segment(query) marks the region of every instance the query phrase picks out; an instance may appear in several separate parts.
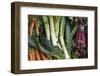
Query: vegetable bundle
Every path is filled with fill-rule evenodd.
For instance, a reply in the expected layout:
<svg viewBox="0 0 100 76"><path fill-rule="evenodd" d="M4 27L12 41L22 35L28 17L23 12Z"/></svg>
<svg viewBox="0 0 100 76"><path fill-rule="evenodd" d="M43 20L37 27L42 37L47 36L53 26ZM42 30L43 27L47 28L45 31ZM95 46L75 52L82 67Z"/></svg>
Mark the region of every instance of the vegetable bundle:
<svg viewBox="0 0 100 76"><path fill-rule="evenodd" d="M29 60L44 60L61 59L67 59L72 58L70 59L77 58L85 58L87 57L86 53L87 55L87 40L86 42L87 38L87 18L85 17L73 17L57 16L40 16L34 15L36 16L30 15L28 17L28 47L29 55L28 53ZM84 57L83 55L84 53Z"/></svg>

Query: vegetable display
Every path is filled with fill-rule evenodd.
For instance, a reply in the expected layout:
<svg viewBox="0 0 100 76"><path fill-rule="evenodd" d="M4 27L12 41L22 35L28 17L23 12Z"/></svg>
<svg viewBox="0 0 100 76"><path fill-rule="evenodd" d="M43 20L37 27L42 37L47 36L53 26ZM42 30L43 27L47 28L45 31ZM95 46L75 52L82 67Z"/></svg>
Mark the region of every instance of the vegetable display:
<svg viewBox="0 0 100 76"><path fill-rule="evenodd" d="M28 15L28 59L31 60L50 60L67 59L83 58L87 58L88 57L87 54L88 54L87 47L87 43L88 45L87 41L88 37L87 38L87 33L88 29L87 31L88 26L87 21L88 23L87 17L75 17L59 16L44 16L40 15L42 16L36 15Z"/></svg>

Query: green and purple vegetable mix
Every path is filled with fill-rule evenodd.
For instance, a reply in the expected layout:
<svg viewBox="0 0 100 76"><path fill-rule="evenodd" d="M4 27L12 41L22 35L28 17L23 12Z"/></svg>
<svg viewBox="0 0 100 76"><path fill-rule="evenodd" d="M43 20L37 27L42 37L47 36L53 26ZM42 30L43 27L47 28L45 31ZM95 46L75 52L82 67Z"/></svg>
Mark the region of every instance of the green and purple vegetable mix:
<svg viewBox="0 0 100 76"><path fill-rule="evenodd" d="M87 44L88 36L88 18L86 17L75 17L59 16L43 16L33 15L29 15L28 18L28 51L33 48L38 50L34 50L35 51L39 50L38 51L40 55L41 53L43 53L48 60L59 59L68 59L83 58L87 58L88 56L88 42ZM39 56L38 54L38 59L36 58L38 60L42 60L41 57L41 55L39 59ZM29 55L29 60L33 59L31 58L30 57L32 56L30 56L31 54Z"/></svg>

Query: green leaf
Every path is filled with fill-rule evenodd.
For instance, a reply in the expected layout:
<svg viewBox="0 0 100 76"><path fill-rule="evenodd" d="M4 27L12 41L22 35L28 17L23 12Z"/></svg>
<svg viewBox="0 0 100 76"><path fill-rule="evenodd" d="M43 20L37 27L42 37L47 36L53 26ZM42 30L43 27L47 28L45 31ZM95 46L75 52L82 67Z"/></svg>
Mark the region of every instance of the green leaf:
<svg viewBox="0 0 100 76"><path fill-rule="evenodd" d="M72 39L75 34L77 30L77 26L74 26L73 30L71 32L71 38L72 36Z"/></svg>
<svg viewBox="0 0 100 76"><path fill-rule="evenodd" d="M71 48L72 39L71 34L71 19L70 21L69 17L65 17L67 18L64 20L66 20L65 27L65 41L66 47L67 49L69 54L70 54Z"/></svg>
<svg viewBox="0 0 100 76"><path fill-rule="evenodd" d="M37 48L37 46L35 42L32 38L28 36L28 46L31 48Z"/></svg>
<svg viewBox="0 0 100 76"><path fill-rule="evenodd" d="M61 49L57 46L53 46L51 42L52 41L47 40L45 37L40 35L41 37L40 36L41 40L40 38L41 42L40 40L41 45L42 45L54 56L58 56L56 57L62 58L64 54L63 53L62 49Z"/></svg>

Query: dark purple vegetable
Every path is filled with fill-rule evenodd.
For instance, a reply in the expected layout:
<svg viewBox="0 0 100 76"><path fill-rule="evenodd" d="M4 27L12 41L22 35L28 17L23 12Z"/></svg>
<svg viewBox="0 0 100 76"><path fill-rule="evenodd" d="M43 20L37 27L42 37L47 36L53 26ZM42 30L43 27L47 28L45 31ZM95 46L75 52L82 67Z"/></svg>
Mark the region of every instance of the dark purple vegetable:
<svg viewBox="0 0 100 76"><path fill-rule="evenodd" d="M78 23L77 27L78 25L78 27L75 37L75 45L76 43L75 50L76 48L75 54L76 58L86 58L87 50L87 46L86 48L87 44L87 39L86 41L87 37L85 29L85 25L83 21L82 20L84 19L80 18L77 18ZM87 30L87 29L86 28L86 30Z"/></svg>

